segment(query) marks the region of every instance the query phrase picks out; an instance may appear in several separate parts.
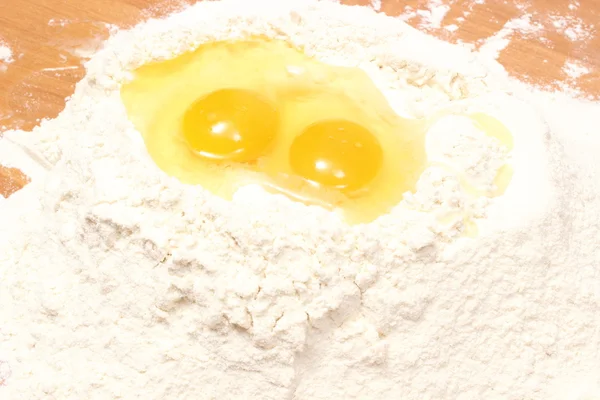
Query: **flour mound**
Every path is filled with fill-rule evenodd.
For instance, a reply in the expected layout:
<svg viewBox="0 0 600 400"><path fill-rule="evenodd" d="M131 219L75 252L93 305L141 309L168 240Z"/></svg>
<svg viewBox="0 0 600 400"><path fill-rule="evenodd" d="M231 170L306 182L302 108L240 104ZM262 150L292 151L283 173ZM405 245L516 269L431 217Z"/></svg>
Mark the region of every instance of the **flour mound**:
<svg viewBox="0 0 600 400"><path fill-rule="evenodd" d="M415 31L402 22L367 9L314 1L251 2L231 0L219 2L202 2L164 20L152 20L113 36L87 66L87 73L61 115L30 133L8 131L4 136L47 164L47 170L0 207L0 375L0 395L7 399L382 399L553 399L563 379L599 369L598 256L582 246L599 231L569 211L581 206L578 195L597 205L597 190L584 189L583 176L565 161L567 152L526 94L507 94L514 85L498 64L460 46L447 44ZM412 117L430 116L442 110L460 113L487 112L502 120L515 135L515 150L509 154L499 143L454 119L442 120L427 142L430 157L453 165L454 170L432 166L421 177L417 190L389 213L370 224L349 227L336 214L251 187L241 188L231 203L163 174L150 159L120 100L119 86L131 78L131 71L147 62L172 58L208 41L257 35L289 40L325 62L364 68L399 113ZM511 162L516 175L503 198L471 197L460 184L459 173L481 186L488 188L502 163ZM479 224L480 234L474 239L464 238L464 215Z"/></svg>

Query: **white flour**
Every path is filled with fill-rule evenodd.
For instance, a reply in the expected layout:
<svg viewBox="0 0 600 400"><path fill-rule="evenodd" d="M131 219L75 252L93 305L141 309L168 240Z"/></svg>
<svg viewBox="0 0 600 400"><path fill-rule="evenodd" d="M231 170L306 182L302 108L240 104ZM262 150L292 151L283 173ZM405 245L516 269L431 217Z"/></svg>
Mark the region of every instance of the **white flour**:
<svg viewBox="0 0 600 400"><path fill-rule="evenodd" d="M593 37L595 32L595 26L584 23L582 19L572 16L559 16L553 15L549 17L552 24L558 32L562 34L571 41L581 41L589 39Z"/></svg>
<svg viewBox="0 0 600 400"><path fill-rule="evenodd" d="M576 79L591 72L590 69L583 65L579 62L575 60L569 60L565 62L563 70L569 78Z"/></svg>
<svg viewBox="0 0 600 400"><path fill-rule="evenodd" d="M5 72L7 68L7 65L13 62L13 57L11 48L5 43L3 41L1 37L0 40L0 72Z"/></svg>
<svg viewBox="0 0 600 400"><path fill-rule="evenodd" d="M382 3L381 5L381 0L372 0L371 3L371 7L376 11L380 11L381 9Z"/></svg>
<svg viewBox="0 0 600 400"><path fill-rule="evenodd" d="M492 58L425 36L401 22L370 10L309 1L270 1L268 6L235 0L224 2L203 2L165 20L153 20L110 38L104 49L87 64L88 73L57 120L46 121L32 133L6 132L4 140L22 144L32 157L44 160L31 184L7 200L0 209L0 398L9 400L67 399L359 399L363 400L472 399L577 399L600 395L600 254L597 250L600 210L597 153L600 106L535 92L511 80ZM152 162L120 103L119 88L132 69L151 60L170 58L207 41L262 33L305 45L306 51L330 63L363 66L401 114L421 117L443 109L457 112L484 111L501 119L514 134L515 149L509 157L516 173L505 195L497 199L473 198L460 186L456 170L474 185L489 186L497 167L508 158L502 147L455 116L440 121L429 134L429 159L450 164L451 168L431 167L424 173L417 190L389 214L366 226L347 227L336 215L249 187L239 191L231 203L165 176ZM476 220L481 233L474 239L462 237L464 215Z"/></svg>
<svg viewBox="0 0 600 400"><path fill-rule="evenodd" d="M486 39L484 44L481 46L480 51L491 57L497 57L501 51L508 46L514 35L520 38L526 37L537 34L544 29L540 23L532 21L532 14L526 14L510 20L506 22L502 29L501 29L492 36Z"/></svg>
<svg viewBox="0 0 600 400"><path fill-rule="evenodd" d="M427 5L427 9L423 10L417 10L415 14L422 17L423 22L422 22L424 26L427 26L433 29L440 28L441 24L449 10L450 10L450 6L446 4L441 0L430 0Z"/></svg>

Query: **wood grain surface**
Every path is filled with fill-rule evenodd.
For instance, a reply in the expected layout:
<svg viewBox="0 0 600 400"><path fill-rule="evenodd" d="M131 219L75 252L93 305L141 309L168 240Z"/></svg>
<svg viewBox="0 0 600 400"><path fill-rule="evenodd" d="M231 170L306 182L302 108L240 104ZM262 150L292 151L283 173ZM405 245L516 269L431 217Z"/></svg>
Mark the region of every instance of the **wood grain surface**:
<svg viewBox="0 0 600 400"><path fill-rule="evenodd" d="M199 0L5 0L0 3L0 44L7 43L14 53L14 61L0 69L0 132L9 129L31 130L42 119L55 117L64 107L65 98L73 92L75 83L84 76L82 64L110 34L111 29L129 27L148 18L166 15ZM583 96L596 99L600 97L600 0L526 0L508 1L486 0L382 0L373 3L380 11L392 16L398 16L413 26L450 42L465 42L477 49L488 38L501 33L507 22L519 17L527 18L529 23L538 27L535 32L523 34L518 31L506 36L507 46L501 51L499 59L511 74L527 82L551 90L573 89ZM7 197L27 183L28 179L20 171L2 166L0 159L0 195ZM372 0L343 0L344 4L370 6ZM435 14L443 5L447 6L443 20L436 22ZM568 66L577 66L582 72L574 74Z"/></svg>

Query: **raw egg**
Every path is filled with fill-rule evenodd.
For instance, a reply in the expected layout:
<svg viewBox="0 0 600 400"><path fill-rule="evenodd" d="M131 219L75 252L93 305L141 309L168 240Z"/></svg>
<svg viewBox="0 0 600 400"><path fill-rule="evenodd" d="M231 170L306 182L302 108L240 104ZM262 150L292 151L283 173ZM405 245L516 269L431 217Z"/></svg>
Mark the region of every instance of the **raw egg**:
<svg viewBox="0 0 600 400"><path fill-rule="evenodd" d="M142 134L150 155L162 170L188 184L199 184L217 195L230 199L239 187L248 184L259 184L270 191L284 194L295 200L340 210L350 223L368 222L387 212L401 200L404 192L412 190L425 165L424 122L400 118L365 73L360 69L327 65L312 58L285 42L260 38L215 42L202 45L196 50L171 60L146 65L135 71L133 80L122 87L122 98L131 119Z"/></svg>
<svg viewBox="0 0 600 400"><path fill-rule="evenodd" d="M130 118L142 135L150 155L162 170L187 184L197 184L229 200L240 186L257 183L270 192L283 194L297 201L341 211L349 223L369 222L388 212L401 201L405 192L414 190L417 180L426 166L425 139L426 125L424 121L403 118L396 114L380 91L362 69L329 65L308 56L301 50L283 41L260 38L213 42L171 60L148 64L135 71L133 80L122 87L122 98Z"/></svg>

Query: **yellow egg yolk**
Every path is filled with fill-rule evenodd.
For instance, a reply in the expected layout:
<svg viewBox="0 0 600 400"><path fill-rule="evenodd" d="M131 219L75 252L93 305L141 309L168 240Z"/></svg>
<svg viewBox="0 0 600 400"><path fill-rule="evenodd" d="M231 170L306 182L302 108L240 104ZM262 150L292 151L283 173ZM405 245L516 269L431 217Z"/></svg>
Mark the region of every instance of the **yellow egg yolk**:
<svg viewBox="0 0 600 400"><path fill-rule="evenodd" d="M188 109L183 117L182 133L190 148L199 155L210 159L243 162L254 161L263 154L276 136L278 127L278 114L275 108L266 100L251 91L236 89L222 89L213 92L199 99Z"/></svg>
<svg viewBox="0 0 600 400"><path fill-rule="evenodd" d="M336 189L349 194L363 188L376 176L380 169L383 161L383 151L379 142L373 134L363 127L353 122L341 120L330 120L316 123L308 127L294 139L290 149L290 164L295 173L310 182Z"/></svg>

